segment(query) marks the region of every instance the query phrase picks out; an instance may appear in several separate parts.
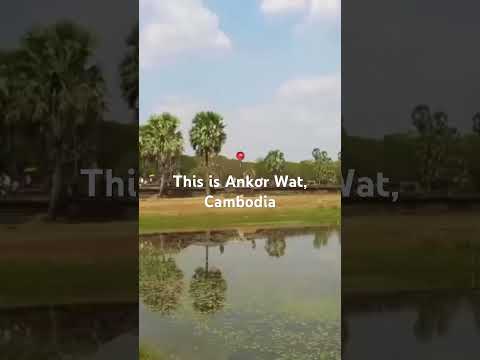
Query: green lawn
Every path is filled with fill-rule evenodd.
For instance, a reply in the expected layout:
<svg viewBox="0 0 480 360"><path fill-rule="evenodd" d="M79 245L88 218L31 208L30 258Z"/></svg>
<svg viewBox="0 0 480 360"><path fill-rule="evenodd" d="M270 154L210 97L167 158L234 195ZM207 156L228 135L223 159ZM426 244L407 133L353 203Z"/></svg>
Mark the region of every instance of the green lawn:
<svg viewBox="0 0 480 360"><path fill-rule="evenodd" d="M138 268L137 261L129 259L122 261L90 264L86 263L66 262L27 261L3 262L0 266L0 282L2 286L2 292L0 296L0 307L39 306L52 304L103 303L136 302L138 294L137 286L138 280Z"/></svg>
<svg viewBox="0 0 480 360"><path fill-rule="evenodd" d="M160 232L164 232L225 229L231 228L246 227L267 228L274 227L340 225L341 208L295 208L289 209L271 211L271 210L235 212L229 213L225 212L220 215L212 215L208 213L194 214L190 214L181 216L173 215L156 215L152 213L144 214L140 214L139 228L140 234L144 234Z"/></svg>
<svg viewBox="0 0 480 360"><path fill-rule="evenodd" d="M437 289L469 289L480 286L480 224L475 213L465 213L396 215L392 216L379 214L347 218L343 220L342 279L343 292L384 292L411 291Z"/></svg>

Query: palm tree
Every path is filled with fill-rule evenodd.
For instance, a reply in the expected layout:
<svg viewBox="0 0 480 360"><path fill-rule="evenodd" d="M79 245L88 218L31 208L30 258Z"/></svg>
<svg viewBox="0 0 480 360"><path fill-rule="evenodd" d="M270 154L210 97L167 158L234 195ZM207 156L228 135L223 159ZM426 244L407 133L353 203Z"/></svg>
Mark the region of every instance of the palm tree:
<svg viewBox="0 0 480 360"><path fill-rule="evenodd" d="M126 41L128 47L128 51L120 66L121 86L123 95L130 108L135 110L135 122L138 122L139 116L139 39L138 23L132 30Z"/></svg>
<svg viewBox="0 0 480 360"><path fill-rule="evenodd" d="M314 173L315 179L318 184L332 184L336 183L339 176L339 170L340 170L328 155L327 151L323 151L318 148L312 150L312 154L314 161Z"/></svg>
<svg viewBox="0 0 480 360"><path fill-rule="evenodd" d="M332 160L329 158L327 151L323 151L318 148L314 148L312 152L312 157L313 157L315 161L321 162L325 162L330 161Z"/></svg>
<svg viewBox="0 0 480 360"><path fill-rule="evenodd" d="M431 191L433 183L440 178L440 173L445 166L449 156L449 148L458 135L456 129L448 126L448 115L443 111L432 112L428 105L418 105L413 110L411 116L412 122L418 133L418 140L417 151L420 167L419 172L421 182L427 192Z"/></svg>
<svg viewBox="0 0 480 360"><path fill-rule="evenodd" d="M219 114L212 112L200 112L194 117L190 134L190 141L193 148L197 155L203 159L206 171L205 172L206 194L210 194L209 178L210 172L210 161L211 157L220 153L222 147L226 140L225 125L223 119Z"/></svg>
<svg viewBox="0 0 480 360"><path fill-rule="evenodd" d="M140 138L139 140L141 156L155 163L157 167L158 175L160 181L159 196L163 195L164 190L167 178L170 178L174 169L176 160L183 151L183 138L179 128L180 120L174 116L168 113L164 113L160 115L152 115L146 124L140 128Z"/></svg>
<svg viewBox="0 0 480 360"><path fill-rule="evenodd" d="M88 32L75 24L66 22L31 31L22 39L18 62L15 67L23 88L22 111L28 113L32 122L40 123L45 132L52 160L53 174L48 215L51 220L56 217L64 183L63 174L63 168L65 164L72 161L70 152L75 152L76 137L79 127L100 119L105 109L104 97L105 91L105 84L99 68L95 65L90 65L94 49L94 40Z"/></svg>
<svg viewBox="0 0 480 360"><path fill-rule="evenodd" d="M285 166L285 160L283 152L279 150L271 150L267 155L264 160L265 165L267 169L271 175L276 175L280 174L283 170Z"/></svg>

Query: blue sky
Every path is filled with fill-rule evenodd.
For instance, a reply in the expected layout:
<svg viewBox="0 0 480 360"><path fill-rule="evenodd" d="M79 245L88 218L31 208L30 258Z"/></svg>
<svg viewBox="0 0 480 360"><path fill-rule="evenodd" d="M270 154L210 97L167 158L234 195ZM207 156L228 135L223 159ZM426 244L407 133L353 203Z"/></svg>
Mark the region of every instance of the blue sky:
<svg viewBox="0 0 480 360"><path fill-rule="evenodd" d="M314 146L325 149L334 157L340 149L340 37L339 4L336 0L140 0L140 60L141 64L140 91L141 123L153 113L170 112L180 117L186 141L186 151L191 154L187 133L195 112L211 109L222 114L227 125L227 141L222 154L232 157L237 150L245 151L248 160L264 157L269 150L280 148L289 160L308 159Z"/></svg>

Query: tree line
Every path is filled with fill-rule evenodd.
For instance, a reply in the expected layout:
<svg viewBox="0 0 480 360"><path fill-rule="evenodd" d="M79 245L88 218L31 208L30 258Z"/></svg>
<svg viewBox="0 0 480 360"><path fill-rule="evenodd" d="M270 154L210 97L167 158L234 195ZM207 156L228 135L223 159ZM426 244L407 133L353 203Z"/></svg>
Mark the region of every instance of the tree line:
<svg viewBox="0 0 480 360"><path fill-rule="evenodd" d="M14 177L20 177L25 167L30 166L38 167L47 179L50 195L48 215L49 219L55 219L62 202L67 193L67 187L78 182L79 167L97 163L101 152L100 145L105 113L108 107L106 96L106 82L101 68L95 61L94 56L97 48L94 36L87 30L72 22L62 22L36 28L26 33L21 39L17 48L0 53L0 173L7 173ZM124 60L118 65L122 93L132 110L138 111L138 27L136 26L127 39Z"/></svg>
<svg viewBox="0 0 480 360"><path fill-rule="evenodd" d="M463 134L450 124L448 114L443 111L434 111L427 105L421 104L414 107L411 112L410 119L412 130L403 133L389 134L379 139L350 136L342 126L342 152L345 164L350 169L355 169L358 176L364 176L375 177L376 173L380 171L395 182L417 182L422 192L449 191L471 192L480 190L480 164L478 160L478 154L480 150L480 113L473 114L471 131ZM349 171L345 167L344 172Z"/></svg>
<svg viewBox="0 0 480 360"><path fill-rule="evenodd" d="M140 159L140 175L146 178L151 175L155 175L159 184L159 195L163 195L174 174L178 173L201 176L207 179L211 174L223 179L229 175L259 177L271 177L276 174L288 174L294 176L300 176L306 180L320 184L339 184L341 175L340 166L340 157L336 160L332 160L325 151L315 148L312 152L312 159L297 163L288 163L283 152L279 150L272 150L263 158L259 159L254 163L244 163L239 167L237 162L219 155L227 138L224 119L220 114L209 111L197 113L192 122L192 126L189 132L189 141L197 157L193 158L183 155L184 147L184 140L180 128L180 119L169 113L155 114L151 116L145 124L140 126L139 137ZM205 180L206 186L205 193L210 194L209 182ZM301 167L305 171L298 171ZM232 162L238 165L232 166ZM295 171L291 170L296 167Z"/></svg>

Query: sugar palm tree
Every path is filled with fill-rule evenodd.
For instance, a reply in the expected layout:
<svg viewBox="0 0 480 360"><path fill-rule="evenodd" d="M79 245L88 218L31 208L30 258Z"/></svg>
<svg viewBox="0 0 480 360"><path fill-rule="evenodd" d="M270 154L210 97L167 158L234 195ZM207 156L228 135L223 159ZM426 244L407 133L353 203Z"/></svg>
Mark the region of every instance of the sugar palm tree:
<svg viewBox="0 0 480 360"><path fill-rule="evenodd" d="M23 89L23 98L22 111L29 113L31 122L40 123L46 134L53 169L52 182L48 215L51 220L56 217L64 183L63 174L63 168L66 163L72 161L71 156L72 146L75 142L79 127L101 118L105 108L104 98L105 90L105 84L99 68L95 65L90 65L95 45L92 36L86 31L75 24L65 22L31 31L22 39L18 62L15 68Z"/></svg>
<svg viewBox="0 0 480 360"><path fill-rule="evenodd" d="M164 113L160 115L152 115L146 124L140 128L140 136L139 140L140 148L140 153L142 157L155 163L157 167L157 174L160 180L159 195L163 195L164 190L167 179L171 177L176 161L183 150L183 138L179 128L180 120L174 116L168 113Z"/></svg>
<svg viewBox="0 0 480 360"><path fill-rule="evenodd" d="M194 117L190 134L190 141L193 148L197 155L204 161L205 169L205 182L207 196L210 193L210 188L208 179L210 174L211 157L219 154L226 140L225 125L223 119L219 114L212 112L200 112Z"/></svg>
<svg viewBox="0 0 480 360"><path fill-rule="evenodd" d="M273 150L268 153L264 160L267 169L271 175L276 175L280 174L283 170L285 166L285 160L283 152L279 150Z"/></svg>
<svg viewBox="0 0 480 360"><path fill-rule="evenodd" d="M130 108L135 110L135 122L138 122L139 116L139 100L138 102L139 94L139 36L138 23L131 32L126 41L128 48L127 54L126 55L120 66L121 86L123 95Z"/></svg>

